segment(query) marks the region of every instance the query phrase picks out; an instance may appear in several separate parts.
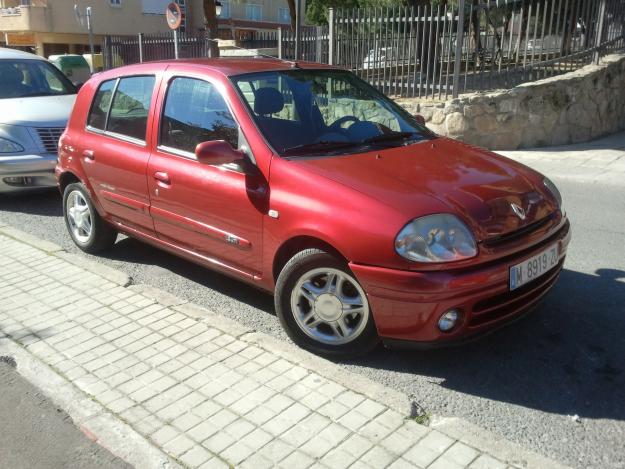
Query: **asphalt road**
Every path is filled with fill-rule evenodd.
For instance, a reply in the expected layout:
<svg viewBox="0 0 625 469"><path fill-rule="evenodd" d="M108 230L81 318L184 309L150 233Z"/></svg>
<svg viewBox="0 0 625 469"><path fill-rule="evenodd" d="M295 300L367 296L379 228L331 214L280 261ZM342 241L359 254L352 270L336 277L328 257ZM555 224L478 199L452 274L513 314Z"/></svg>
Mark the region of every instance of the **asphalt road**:
<svg viewBox="0 0 625 469"><path fill-rule="evenodd" d="M579 154L589 159L597 149L582 147L570 160L557 152L535 154L527 160L543 166L562 191L573 228L573 239L564 271L555 289L534 314L476 343L455 349L421 352L379 350L355 362L344 364L345 368L411 395L427 411L436 415L460 417L533 450L576 467L625 468L625 179L610 178L607 170L584 171L571 169ZM272 298L252 288L130 239L121 239L113 249L95 260L127 272L138 283L146 283L178 295L282 340L288 340L275 315ZM55 192L18 197L0 197L0 220L76 252L62 222L59 196ZM625 156L625 133L603 143L604 151L619 147ZM600 155L602 166L606 151Z"/></svg>
<svg viewBox="0 0 625 469"><path fill-rule="evenodd" d="M71 417L57 407L44 395L18 374L13 367L0 359L0 394L1 398L0 413L0 467L15 469L42 469L61 468L84 469L132 469L129 465L89 439L73 424Z"/></svg>

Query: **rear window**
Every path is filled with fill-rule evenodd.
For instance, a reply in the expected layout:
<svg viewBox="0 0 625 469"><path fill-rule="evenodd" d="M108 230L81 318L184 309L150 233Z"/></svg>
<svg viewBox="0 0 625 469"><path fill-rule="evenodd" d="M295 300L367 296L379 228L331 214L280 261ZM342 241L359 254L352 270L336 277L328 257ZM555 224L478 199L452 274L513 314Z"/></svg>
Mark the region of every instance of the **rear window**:
<svg viewBox="0 0 625 469"><path fill-rule="evenodd" d="M117 80L110 80L102 83L99 88L95 96L88 119L88 126L105 131L106 119L111 101L112 94L116 81Z"/></svg>
<svg viewBox="0 0 625 469"><path fill-rule="evenodd" d="M148 115L155 82L155 76L134 76L120 79L116 89L117 80L106 81L101 84L94 98L87 122L89 127L110 132L140 140L145 142Z"/></svg>
<svg viewBox="0 0 625 469"><path fill-rule="evenodd" d="M155 81L155 77L151 76L142 76L140 77L131 77L121 79L114 96L111 107L106 130L134 138L140 140L145 140L148 114Z"/></svg>

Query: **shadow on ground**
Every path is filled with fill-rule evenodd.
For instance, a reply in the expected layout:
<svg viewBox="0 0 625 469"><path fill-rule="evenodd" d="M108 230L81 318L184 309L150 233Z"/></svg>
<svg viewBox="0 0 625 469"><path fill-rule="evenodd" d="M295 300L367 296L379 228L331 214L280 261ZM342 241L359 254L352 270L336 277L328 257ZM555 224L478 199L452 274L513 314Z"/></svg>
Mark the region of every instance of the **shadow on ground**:
<svg viewBox="0 0 625 469"><path fill-rule="evenodd" d="M532 152L584 152L594 150L625 150L625 132L620 132L614 134L599 138L588 142L557 146L544 147L526 148L520 149L520 151L529 153Z"/></svg>
<svg viewBox="0 0 625 469"><path fill-rule="evenodd" d="M441 381L441 386L459 392L561 415L578 415L583 418L601 418L625 420L625 401L623 394L625 383L625 271L602 269L591 275L564 270L554 290L534 312L525 318L479 341L459 348L422 352L380 350L370 356L359 359L357 365L433 377Z"/></svg>
<svg viewBox="0 0 625 469"><path fill-rule="evenodd" d="M33 215L56 217L62 216L62 203L60 193L55 189L47 189L31 193L13 194L0 194L0 211L23 213Z"/></svg>
<svg viewBox="0 0 625 469"><path fill-rule="evenodd" d="M220 293L234 298L239 301L270 314L275 314L272 296L256 288L176 256L131 238L125 238L118 241L113 248L99 254L99 256L113 260L145 265L149 267L157 266L207 288L213 289Z"/></svg>

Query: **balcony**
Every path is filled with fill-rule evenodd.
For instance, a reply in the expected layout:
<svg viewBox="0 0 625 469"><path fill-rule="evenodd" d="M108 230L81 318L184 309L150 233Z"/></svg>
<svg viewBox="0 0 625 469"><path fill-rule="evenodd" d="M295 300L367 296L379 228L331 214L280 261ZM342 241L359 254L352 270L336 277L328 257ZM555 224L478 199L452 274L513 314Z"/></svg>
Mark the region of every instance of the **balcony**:
<svg viewBox="0 0 625 469"><path fill-rule="evenodd" d="M0 30L4 32L15 32L19 31L40 32L51 32L51 23L47 6L41 5L18 5L20 6L9 7L0 9Z"/></svg>

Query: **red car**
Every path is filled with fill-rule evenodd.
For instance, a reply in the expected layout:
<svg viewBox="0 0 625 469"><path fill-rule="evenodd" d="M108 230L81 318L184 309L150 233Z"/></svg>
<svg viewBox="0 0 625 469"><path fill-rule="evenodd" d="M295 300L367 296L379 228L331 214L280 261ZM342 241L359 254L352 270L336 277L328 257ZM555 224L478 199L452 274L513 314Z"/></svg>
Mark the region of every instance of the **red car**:
<svg viewBox="0 0 625 469"><path fill-rule="evenodd" d="M124 67L96 75L81 88L67 128L60 141L59 162L56 170L69 234L82 250L93 253L112 246L119 231L273 293L278 317L291 338L301 346L319 354L341 356L365 353L379 342L441 345L458 343L516 319L534 306L553 286L562 268L571 233L557 188L543 175L501 156L432 134L422 123L355 75L333 67L268 59L221 59L147 63Z"/></svg>

